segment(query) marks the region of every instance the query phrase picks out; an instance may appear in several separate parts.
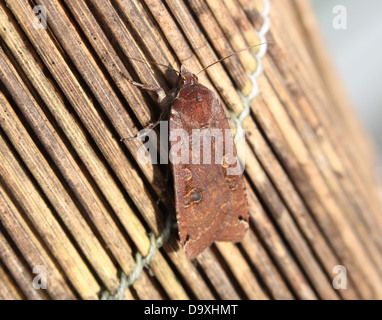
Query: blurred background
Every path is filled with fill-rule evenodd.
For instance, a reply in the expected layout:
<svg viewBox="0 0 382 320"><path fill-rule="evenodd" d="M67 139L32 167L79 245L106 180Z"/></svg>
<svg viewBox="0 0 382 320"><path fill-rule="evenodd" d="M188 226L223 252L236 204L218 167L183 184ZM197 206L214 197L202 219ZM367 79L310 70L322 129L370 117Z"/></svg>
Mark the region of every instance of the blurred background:
<svg viewBox="0 0 382 320"><path fill-rule="evenodd" d="M382 0L311 0L314 9L315 9L319 25L330 55L340 77L343 81L345 88L348 92L354 108L374 141L375 148L378 153L378 165L379 177L382 176L382 55ZM339 21L343 28L346 23L346 29L339 29L332 25L339 13L334 7L339 6L346 10L346 21Z"/></svg>

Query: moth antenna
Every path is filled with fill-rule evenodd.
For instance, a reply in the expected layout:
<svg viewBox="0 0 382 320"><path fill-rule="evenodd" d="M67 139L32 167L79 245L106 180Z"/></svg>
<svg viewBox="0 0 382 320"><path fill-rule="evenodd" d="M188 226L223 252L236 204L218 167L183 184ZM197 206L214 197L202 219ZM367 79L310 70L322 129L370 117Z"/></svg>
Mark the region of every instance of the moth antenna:
<svg viewBox="0 0 382 320"><path fill-rule="evenodd" d="M196 76L200 74L200 73L204 71L208 68L233 56L241 52L249 49L255 47L260 46L262 45L272 43L270 42L265 42L258 44L249 46L233 53L226 56L218 60L207 66L201 70L196 74Z"/></svg>
<svg viewBox="0 0 382 320"><path fill-rule="evenodd" d="M177 70L171 67L164 64L159 63L157 62L144 59L142 59L130 57L127 56L128 59L139 61L145 63L147 63L161 66L171 70L175 72L180 75L180 72Z"/></svg>

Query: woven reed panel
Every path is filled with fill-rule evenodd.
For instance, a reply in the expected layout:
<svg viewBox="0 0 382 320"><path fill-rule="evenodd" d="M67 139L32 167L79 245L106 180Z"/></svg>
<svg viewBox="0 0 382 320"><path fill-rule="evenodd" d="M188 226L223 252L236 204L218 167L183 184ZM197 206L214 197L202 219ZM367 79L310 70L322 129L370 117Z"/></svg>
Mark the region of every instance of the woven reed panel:
<svg viewBox="0 0 382 320"><path fill-rule="evenodd" d="M123 275L132 281L124 294L124 299L351 299L382 298L382 219L377 186L374 176L374 156L369 140L353 114L320 40L311 9L305 0L274 0L267 15L269 1L253 0L140 0L87 1L67 0L4 0L0 5L0 299L96 299L117 293ZM166 68L128 58L152 61L179 69L181 63L195 73L220 58L261 41L258 31L270 20L267 50L262 60L263 71L256 77L250 75L261 69L258 58L262 46L245 51L209 68L199 76L200 82L216 92L225 108L238 118L246 108L245 96L252 94L257 82L259 92L247 107L250 113L240 124L245 130L245 174L250 214L250 229L241 244L216 243L191 262L182 251L175 230L170 230L167 223L174 214L174 198L171 183L165 184L167 167L137 162L137 151L143 142L137 140L120 142L120 138L133 136L149 123L157 120L161 112L155 93L142 90L124 79L122 73L137 82L160 86L166 91L174 86L177 74ZM347 271L347 290L334 290L332 283L335 265L344 265ZM47 288L36 290L32 284L36 276L36 265L46 268ZM43 5L47 14L47 29L36 27L36 14L32 11L35 5ZM171 231L167 240L159 250L164 230Z"/></svg>

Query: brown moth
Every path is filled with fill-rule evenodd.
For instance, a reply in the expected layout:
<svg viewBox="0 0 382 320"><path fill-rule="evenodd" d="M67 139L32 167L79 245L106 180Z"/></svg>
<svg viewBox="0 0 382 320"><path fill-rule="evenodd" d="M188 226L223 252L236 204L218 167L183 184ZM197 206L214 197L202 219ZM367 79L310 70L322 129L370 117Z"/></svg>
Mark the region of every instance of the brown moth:
<svg viewBox="0 0 382 320"><path fill-rule="evenodd" d="M185 252L190 259L194 258L215 241L240 242L248 229L248 222L249 218L245 186L242 174L231 168L238 166L237 154L228 122L224 111L219 101L213 92L198 82L197 76L191 73L183 65L180 72L168 66L150 61L131 58L130 59L156 64L172 70L179 74L176 88L164 99L159 87L136 83L122 74L126 80L143 89L157 91L162 100L170 101L170 117L169 122L170 144L171 149L170 156L176 154L173 150L180 141L172 139L173 133L178 130L183 130L189 138L185 146L189 152L186 163L180 162L172 163L176 206L176 212L180 242ZM203 133L195 140L193 134L194 129L207 133L216 130L221 130L224 135L215 137L211 141L211 157L219 161L204 162L204 146L201 142L204 138ZM199 73L213 65L222 61L247 49L269 43L265 42L247 47L218 60L204 68ZM196 143L202 145L195 151L193 147ZM160 120L148 127L152 128L159 124ZM224 148L228 144L232 145L231 149ZM219 154L217 146L223 146ZM193 158L201 160L195 164ZM130 140L135 138L125 138L124 140ZM236 158L236 162L231 161Z"/></svg>
<svg viewBox="0 0 382 320"><path fill-rule="evenodd" d="M229 158L237 158L236 151L228 122L224 111L219 101L211 90L199 83L197 77L182 66L177 85L177 91L171 106L170 124L169 125L170 135L177 130L185 130L190 138L189 151L189 160L187 164L180 163L172 164L179 235L182 247L189 258L194 258L215 241L228 241L237 242L242 239L248 228L248 211L245 187L242 174L229 175L228 169L240 164L225 161ZM226 134L216 137L211 144L211 163L205 163L203 145L200 141L200 148L196 150L191 149L192 144L198 142L193 140L192 134L194 129L208 132L218 129ZM214 162L216 147L219 143L223 146L220 161ZM232 146L232 154L227 154L225 148L228 141ZM193 158L200 158L200 163L192 163ZM171 149L178 141L170 141Z"/></svg>

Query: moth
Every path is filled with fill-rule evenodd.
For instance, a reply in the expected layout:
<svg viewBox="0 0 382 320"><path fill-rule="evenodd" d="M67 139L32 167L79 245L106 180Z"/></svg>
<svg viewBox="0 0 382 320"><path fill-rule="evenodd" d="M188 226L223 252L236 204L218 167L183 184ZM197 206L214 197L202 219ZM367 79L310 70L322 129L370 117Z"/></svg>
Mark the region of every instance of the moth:
<svg viewBox="0 0 382 320"><path fill-rule="evenodd" d="M192 260L215 241L240 242L248 229L248 222L249 218L246 193L243 174L231 169L239 165L233 138L225 112L214 92L198 82L197 76L189 71L182 64L180 72L174 69L179 75L176 86L172 91L172 97L168 107L170 111L169 121L170 143L171 150L178 149L179 141L171 139L173 133L180 130L191 139L186 140L188 152L185 162L172 163L176 209L176 213L180 242L187 256ZM202 133L206 134L222 130L223 135L214 136L207 151L211 151L211 157L218 161L205 161L204 154L206 147L201 142L205 137ZM245 48L215 62L208 67L244 50L264 43ZM158 88L137 84L144 89L158 90ZM196 140L193 134L196 130L199 134ZM193 145L198 143L198 148L194 151ZM193 158L199 158L200 162L194 162ZM226 150L227 143L233 147ZM135 85L136 83L124 77ZM219 153L216 146L220 146ZM236 158L236 162L231 161Z"/></svg>
<svg viewBox="0 0 382 320"><path fill-rule="evenodd" d="M186 131L188 137L194 137L193 132L220 132L224 133L211 142L211 156L208 162L203 156L205 146L202 142L204 137L200 134L199 148L190 155L188 163L182 163L172 164L174 183L176 211L180 242L187 256L192 259L209 246L215 241L228 241L237 242L242 239L248 228L248 212L245 187L242 174L229 175L229 169L240 164L227 161L228 156L225 146L230 138L231 151L230 158L237 159L237 155L229 125L224 111L219 101L213 92L203 85L199 83L197 77L182 66L177 84L177 89L170 111L169 127L170 133L180 129ZM214 161L217 144L221 146L221 157ZM193 156L201 162L196 164L191 161ZM176 141L170 141L171 148L175 145ZM197 141L190 141L189 146L191 152L192 143Z"/></svg>

